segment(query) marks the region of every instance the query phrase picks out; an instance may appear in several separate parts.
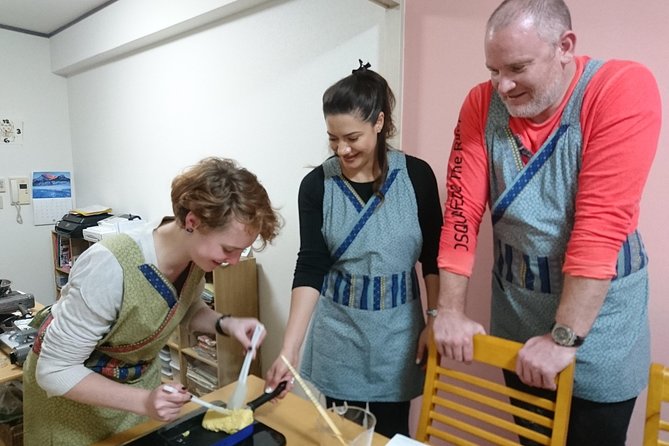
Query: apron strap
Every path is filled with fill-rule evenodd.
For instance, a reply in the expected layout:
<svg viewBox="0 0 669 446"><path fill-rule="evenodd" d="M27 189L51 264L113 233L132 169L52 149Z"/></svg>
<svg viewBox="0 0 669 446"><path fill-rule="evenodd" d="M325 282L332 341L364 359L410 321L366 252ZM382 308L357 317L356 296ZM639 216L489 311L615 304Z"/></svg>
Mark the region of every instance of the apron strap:
<svg viewBox="0 0 669 446"><path fill-rule="evenodd" d="M502 218L505 212L511 204L518 196L523 189L525 188L554 152L560 138L570 126L566 124L562 124L558 129L547 146L537 154L536 158L531 161L531 163L522 175L516 180L511 188L505 192L503 197L493 210L492 219L493 225Z"/></svg>
<svg viewBox="0 0 669 446"><path fill-rule="evenodd" d="M337 261L344 253L352 243L369 220L375 210L380 204L382 199L381 199L380 195L385 195L391 186L400 171L399 169L394 169L389 174L385 182L380 191L380 194L375 195L372 200L373 200L365 211L361 216L349 234L337 249L333 255L333 261Z"/></svg>

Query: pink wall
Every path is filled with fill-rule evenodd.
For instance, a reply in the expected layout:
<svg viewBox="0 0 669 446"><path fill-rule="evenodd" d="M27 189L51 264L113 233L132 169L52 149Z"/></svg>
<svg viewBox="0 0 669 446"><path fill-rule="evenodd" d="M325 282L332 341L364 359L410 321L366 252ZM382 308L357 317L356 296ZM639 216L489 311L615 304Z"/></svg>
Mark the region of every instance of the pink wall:
<svg viewBox="0 0 669 446"><path fill-rule="evenodd" d="M499 2L488 0L451 1L443 0L406 0L403 102L402 149L423 158L431 164L440 183L441 194L444 199L445 170L460 105L466 94L473 85L488 78L483 55L483 36L485 21ZM655 73L663 99L665 122L669 117L669 23L669 3L665 0L645 0L643 4L626 0L608 0L604 10L601 2L567 0L571 8L573 25L577 38L577 53L600 58L633 59L645 64ZM667 266L669 262L669 238L665 232L669 219L669 206L667 202L669 159L669 124L664 124L658 151L644 195L640 225L650 257L651 296L650 307L652 338L652 360L669 365L669 276ZM481 227L477 266L472 277L468 300L468 311L471 316L487 323L489 319L490 270L491 264L490 224ZM630 445L641 445L646 395L641 395L637 402L628 437Z"/></svg>

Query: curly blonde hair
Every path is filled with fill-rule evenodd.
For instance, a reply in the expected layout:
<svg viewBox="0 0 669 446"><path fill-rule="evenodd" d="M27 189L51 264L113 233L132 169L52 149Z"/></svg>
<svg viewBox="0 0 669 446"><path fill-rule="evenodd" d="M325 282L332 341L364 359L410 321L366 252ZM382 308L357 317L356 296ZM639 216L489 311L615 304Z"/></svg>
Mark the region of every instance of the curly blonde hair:
<svg viewBox="0 0 669 446"><path fill-rule="evenodd" d="M277 236L281 225L280 216L272 206L267 192L253 173L241 167L233 160L215 157L208 157L198 162L173 179L171 195L173 211L179 225L184 227L186 215L190 211L200 219L203 230L215 230L224 228L233 218L251 229L258 232L262 242L258 248L262 249Z"/></svg>

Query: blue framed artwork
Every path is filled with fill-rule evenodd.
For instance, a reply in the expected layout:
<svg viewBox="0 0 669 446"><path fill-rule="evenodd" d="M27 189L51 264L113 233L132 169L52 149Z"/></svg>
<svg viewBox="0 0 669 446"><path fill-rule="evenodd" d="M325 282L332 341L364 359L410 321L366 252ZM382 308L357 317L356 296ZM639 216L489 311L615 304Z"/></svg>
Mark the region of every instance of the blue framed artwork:
<svg viewBox="0 0 669 446"><path fill-rule="evenodd" d="M70 172L62 171L57 172L33 172L32 183L32 191L33 199L58 198L71 198L72 196L71 176Z"/></svg>

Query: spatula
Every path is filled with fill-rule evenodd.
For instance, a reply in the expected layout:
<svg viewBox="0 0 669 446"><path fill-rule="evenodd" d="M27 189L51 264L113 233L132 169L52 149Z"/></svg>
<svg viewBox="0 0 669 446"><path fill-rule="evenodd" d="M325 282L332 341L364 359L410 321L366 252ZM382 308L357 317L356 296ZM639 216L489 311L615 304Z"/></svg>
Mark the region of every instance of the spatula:
<svg viewBox="0 0 669 446"><path fill-rule="evenodd" d="M238 381L231 397L228 402L227 407L232 410L244 407L247 394L247 379L251 361L255 353L256 347L261 335L264 330L264 326L261 324L257 324L255 328L251 341L251 349L247 351L240 373Z"/></svg>

